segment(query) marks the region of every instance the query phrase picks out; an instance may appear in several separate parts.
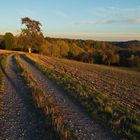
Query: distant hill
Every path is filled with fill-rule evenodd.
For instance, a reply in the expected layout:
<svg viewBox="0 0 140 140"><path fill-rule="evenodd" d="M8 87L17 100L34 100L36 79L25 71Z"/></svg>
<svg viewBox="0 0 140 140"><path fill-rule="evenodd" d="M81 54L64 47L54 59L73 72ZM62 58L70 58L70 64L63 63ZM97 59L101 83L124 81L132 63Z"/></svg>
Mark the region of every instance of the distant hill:
<svg viewBox="0 0 140 140"><path fill-rule="evenodd" d="M135 41L118 42L100 41L90 40L72 39L52 38L47 37L45 41L49 43L46 46L46 54L51 56L62 57L60 50L66 51L64 50L69 50L69 52L65 52L67 58L74 59L85 62L92 63L99 63L106 64L110 65L111 64L123 66L140 66L140 41L134 40Z"/></svg>
<svg viewBox="0 0 140 140"><path fill-rule="evenodd" d="M136 40L128 41L121 42L123 41L118 42L120 41L117 42L113 41L115 42L103 41L89 40L76 39L72 39L58 38L54 38L46 37L47 40L54 41L61 40L71 43L69 42L73 42L77 44L77 45L81 47L88 46L96 46L94 45L98 42L102 43L100 42L105 42L106 44L110 44L115 47L130 49L132 49L132 48L136 50L136 49L140 50L140 41Z"/></svg>
<svg viewBox="0 0 140 140"><path fill-rule="evenodd" d="M74 39L70 39L54 38L46 37L44 43L40 49L34 48L31 52L41 53L45 55L56 57L62 57L60 58L66 57L64 58L73 59L89 63L95 63L109 65L129 66L140 67L140 41L134 40L135 41L117 42L102 41L90 40ZM9 49L15 50L26 51L27 51L27 46L22 45L18 44L20 41L18 37L14 37L15 42L14 47ZM3 36L0 36L0 49L5 49L5 44L3 38Z"/></svg>
<svg viewBox="0 0 140 140"><path fill-rule="evenodd" d="M111 42L111 44L121 48L133 49L139 51L140 51L140 41L134 40L133 41L121 42Z"/></svg>

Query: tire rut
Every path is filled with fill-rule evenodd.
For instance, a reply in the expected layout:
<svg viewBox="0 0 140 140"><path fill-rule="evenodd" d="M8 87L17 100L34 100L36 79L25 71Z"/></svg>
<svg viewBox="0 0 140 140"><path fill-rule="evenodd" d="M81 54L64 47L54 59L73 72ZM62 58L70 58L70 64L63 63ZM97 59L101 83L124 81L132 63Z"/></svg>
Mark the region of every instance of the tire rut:
<svg viewBox="0 0 140 140"><path fill-rule="evenodd" d="M61 110L65 117L69 119L69 124L74 128L78 135L78 139L81 140L113 140L117 139L116 137L112 136L112 134L107 130L99 125L92 119L73 101L62 91L51 81L39 70L34 66L31 64L20 55L19 59L20 63L24 65L25 66L27 71L32 73L36 81L38 81L38 82L40 86L43 91L48 93L54 99L55 103Z"/></svg>
<svg viewBox="0 0 140 140"><path fill-rule="evenodd" d="M2 102L2 106L0 112L0 140L44 140L47 134L47 132L45 124L45 119L34 106L29 98L28 94L30 94L26 87L25 83L23 81L18 74L18 70L13 60L13 55L9 55L6 61L7 61L7 66L5 70L2 67L2 70L4 74L4 84L3 95L1 100Z"/></svg>

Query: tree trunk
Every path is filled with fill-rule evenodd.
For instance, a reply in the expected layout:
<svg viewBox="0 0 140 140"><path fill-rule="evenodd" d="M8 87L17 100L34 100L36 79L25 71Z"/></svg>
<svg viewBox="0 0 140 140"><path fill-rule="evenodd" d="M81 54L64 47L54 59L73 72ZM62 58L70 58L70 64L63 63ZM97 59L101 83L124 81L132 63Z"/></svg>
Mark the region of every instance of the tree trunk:
<svg viewBox="0 0 140 140"><path fill-rule="evenodd" d="M28 48L29 53L33 53L32 52L31 48Z"/></svg>

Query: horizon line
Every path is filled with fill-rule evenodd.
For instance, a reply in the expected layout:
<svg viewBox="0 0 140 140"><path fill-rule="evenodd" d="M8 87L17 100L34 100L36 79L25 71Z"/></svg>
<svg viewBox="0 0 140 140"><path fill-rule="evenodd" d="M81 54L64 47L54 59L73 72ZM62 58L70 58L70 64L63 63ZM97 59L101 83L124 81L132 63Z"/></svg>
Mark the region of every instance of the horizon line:
<svg viewBox="0 0 140 140"><path fill-rule="evenodd" d="M136 40L140 41L140 33L120 33L122 32L118 33L120 32L114 33L106 32L100 33L102 32L88 33L72 32L49 32L44 35L57 38L63 38L76 39L91 40L106 41L127 41Z"/></svg>
<svg viewBox="0 0 140 140"><path fill-rule="evenodd" d="M83 32L84 33L80 32L43 32L43 33L45 37L56 38L71 39L75 39L90 40L105 41L130 41L135 40L140 41L140 33L134 33L136 32L129 33L131 32L127 33L117 32L116 33L114 32L110 33L112 32L102 32L104 33L100 32L91 33ZM15 32L12 32L15 36L19 34L19 31ZM4 33L0 33L0 35L3 35L8 32L2 32Z"/></svg>

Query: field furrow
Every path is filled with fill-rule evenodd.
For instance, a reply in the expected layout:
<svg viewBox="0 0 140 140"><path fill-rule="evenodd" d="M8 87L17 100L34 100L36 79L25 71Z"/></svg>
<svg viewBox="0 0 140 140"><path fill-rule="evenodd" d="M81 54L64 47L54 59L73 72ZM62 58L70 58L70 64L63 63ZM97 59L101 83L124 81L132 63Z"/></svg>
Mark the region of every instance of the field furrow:
<svg viewBox="0 0 140 140"><path fill-rule="evenodd" d="M63 71L64 72L70 75L84 83L91 86L92 88L105 94L107 94L117 99L117 100L121 100L122 103L133 109L136 109L139 113L140 107L140 82L140 74L137 72L127 72L123 70L113 69L95 65L86 64L78 62L73 62L68 60L54 59L46 57L40 56L34 56L34 60L35 59L51 67L53 67L57 70Z"/></svg>

